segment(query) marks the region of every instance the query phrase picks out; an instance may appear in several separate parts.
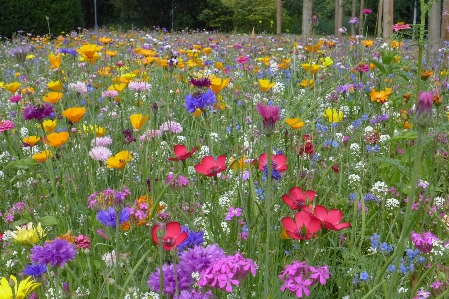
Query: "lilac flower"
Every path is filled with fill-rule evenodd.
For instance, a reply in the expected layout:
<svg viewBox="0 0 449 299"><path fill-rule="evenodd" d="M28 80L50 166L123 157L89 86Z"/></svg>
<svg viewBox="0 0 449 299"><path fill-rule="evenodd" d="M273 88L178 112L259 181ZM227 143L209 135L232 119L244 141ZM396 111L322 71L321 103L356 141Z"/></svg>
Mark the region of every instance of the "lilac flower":
<svg viewBox="0 0 449 299"><path fill-rule="evenodd" d="M76 250L74 249L74 245L66 240L62 239L55 239L50 242L45 243L44 246L37 245L32 248L30 257L32 262L40 264L45 264L49 265L53 267L58 266L63 267L66 263L74 258L76 254Z"/></svg>
<svg viewBox="0 0 449 299"><path fill-rule="evenodd" d="M108 226L114 228L116 227L116 212L114 208L109 206L108 210L100 210L97 215L97 220L99 220L103 225ZM130 213L128 208L124 208L121 212L119 218L119 224L121 224L127 221L128 221Z"/></svg>
<svg viewBox="0 0 449 299"><path fill-rule="evenodd" d="M103 147L112 144L113 141L111 137L108 135L109 136L99 137L94 138L91 142L91 145L92 147L99 146Z"/></svg>
<svg viewBox="0 0 449 299"><path fill-rule="evenodd" d="M210 290L206 293L202 293L194 291L188 291L184 290L180 292L179 296L175 296L174 299L210 299L214 298L214 297Z"/></svg>
<svg viewBox="0 0 449 299"><path fill-rule="evenodd" d="M239 285L240 281L244 279L249 272L254 276L258 267L251 259L246 259L237 252L235 255L226 257L219 260L205 270L200 273L200 278L197 283L201 287L207 286L220 289L226 292L231 293L234 285Z"/></svg>
<svg viewBox="0 0 449 299"><path fill-rule="evenodd" d="M356 17L352 17L349 21L348 23L351 24L358 24L359 22L358 18Z"/></svg>
<svg viewBox="0 0 449 299"><path fill-rule="evenodd" d="M41 104L35 106L33 105L27 105L23 111L23 117L25 120L29 120L34 119L39 120L52 117L54 114L53 106L46 102L43 105Z"/></svg>
<svg viewBox="0 0 449 299"><path fill-rule="evenodd" d="M304 295L309 296L310 292L309 288L319 282L324 285L329 278L329 272L327 266L319 266L315 267L309 266L305 261L301 262L295 261L291 264L286 265L284 269L278 277L284 284L279 288L283 292L287 289L298 297L300 298Z"/></svg>
<svg viewBox="0 0 449 299"><path fill-rule="evenodd" d="M183 128L181 124L177 122L173 121L165 121L159 128L159 130L164 132L165 131L169 131L173 133L181 133L183 132Z"/></svg>
<svg viewBox="0 0 449 299"><path fill-rule="evenodd" d="M185 106L186 110L190 113L193 113L198 109L205 111L208 106L213 106L216 102L216 98L215 93L211 90L205 91L207 92L191 95L193 94L189 94L185 96Z"/></svg>
<svg viewBox="0 0 449 299"><path fill-rule="evenodd" d="M151 89L151 85L149 83L145 82L139 82L131 81L133 82L129 82L128 87L130 90L139 91L143 91Z"/></svg>
<svg viewBox="0 0 449 299"><path fill-rule="evenodd" d="M102 146L98 146L93 148L89 151L89 156L93 159L99 161L105 161L110 157L112 156L112 152L107 148Z"/></svg>
<svg viewBox="0 0 449 299"><path fill-rule="evenodd" d="M229 221L230 220L234 217L237 217L241 215L241 208L237 208L229 207L228 212L226 216L225 220Z"/></svg>
<svg viewBox="0 0 449 299"><path fill-rule="evenodd" d="M180 253L180 260L179 267L183 269L186 273L200 272L205 270L211 266L215 262L225 257L224 250L214 243L206 247L198 246L194 246L193 248L189 248Z"/></svg>
<svg viewBox="0 0 449 299"><path fill-rule="evenodd" d="M310 290L307 288L313 283L308 279L302 280L304 279L300 276L296 276L298 277L295 277L296 287L297 287L295 295L299 298L302 298L303 292L305 296L309 296L310 294Z"/></svg>
<svg viewBox="0 0 449 299"><path fill-rule="evenodd" d="M176 288L174 270L173 264L169 265L165 264L162 267L163 276L164 278L163 282L164 284L163 289L163 293L169 295L174 295ZM194 281L190 273L186 272L182 268L178 267L177 268L178 291L189 290ZM148 285L152 291L159 292L160 284L160 273L161 269L157 268L155 272L154 272L149 276Z"/></svg>
<svg viewBox="0 0 449 299"><path fill-rule="evenodd" d="M181 232L186 232L188 236L182 243L177 246L178 252L182 252L184 249L192 247L198 245L202 244L204 241L204 232L202 231L192 231L186 226L181 226Z"/></svg>
<svg viewBox="0 0 449 299"><path fill-rule="evenodd" d="M68 86L68 88L73 90L81 94L85 94L89 91L88 90L86 83L82 82L77 82L75 83L70 83Z"/></svg>
<svg viewBox="0 0 449 299"><path fill-rule="evenodd" d="M159 130L150 129L141 136L139 138L140 141L149 141L154 138L156 137L160 137L162 134L163 133Z"/></svg>
<svg viewBox="0 0 449 299"><path fill-rule="evenodd" d="M174 178L173 173L171 172L167 175L166 184L171 184L172 187L176 188L180 188L188 185L189 181L187 178L181 175L178 176Z"/></svg>
<svg viewBox="0 0 449 299"><path fill-rule="evenodd" d="M46 265L44 264L28 264L25 268L23 272L25 274L29 276L33 276L34 280L35 279L43 275L47 270Z"/></svg>
<svg viewBox="0 0 449 299"><path fill-rule="evenodd" d="M329 271L327 266L317 266L316 268L311 266L309 266L309 270L311 270L312 274L311 273L311 278L313 278L313 284L317 283L319 281L322 285L326 284L326 282L329 278Z"/></svg>

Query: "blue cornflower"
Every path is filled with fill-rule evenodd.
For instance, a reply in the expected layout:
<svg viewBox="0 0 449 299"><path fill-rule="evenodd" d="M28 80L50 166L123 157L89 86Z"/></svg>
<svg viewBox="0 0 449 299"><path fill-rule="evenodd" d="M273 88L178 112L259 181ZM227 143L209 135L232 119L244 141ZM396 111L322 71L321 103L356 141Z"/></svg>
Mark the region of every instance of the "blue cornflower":
<svg viewBox="0 0 449 299"><path fill-rule="evenodd" d="M35 279L43 275L47 270L46 265L44 264L28 264L25 268L23 272L25 274L29 276L33 276L34 280Z"/></svg>
<svg viewBox="0 0 449 299"><path fill-rule="evenodd" d="M186 110L190 113L194 113L197 109L204 110L209 106L213 106L216 102L216 98L215 93L211 90L209 90L204 93L194 94L189 94L185 96L185 106Z"/></svg>
<svg viewBox="0 0 449 299"><path fill-rule="evenodd" d="M360 272L359 278L360 276L360 280L365 281L369 279L369 274L365 271L361 273Z"/></svg>
<svg viewBox="0 0 449 299"><path fill-rule="evenodd" d="M276 164L273 160L272 163L272 178L277 181L278 180L281 178L281 173L277 170L275 169L277 165ZM268 174L267 171L267 167L265 164L263 172L265 177L266 178Z"/></svg>
<svg viewBox="0 0 449 299"><path fill-rule="evenodd" d="M196 246L197 245L201 245L204 241L204 232L202 231L192 231L186 226L181 226L181 232L186 232L188 236L188 238L178 245L177 248L179 253L183 251L184 249Z"/></svg>
<svg viewBox="0 0 449 299"><path fill-rule="evenodd" d="M402 262L399 268L399 272L403 274L406 274L408 271L408 269Z"/></svg>
<svg viewBox="0 0 449 299"><path fill-rule="evenodd" d="M330 147L330 146L332 142L332 140L325 140L323 145L325 146L323 147Z"/></svg>
<svg viewBox="0 0 449 299"><path fill-rule="evenodd" d="M338 145L339 145L337 141L333 141L332 144L333 147L338 147Z"/></svg>
<svg viewBox="0 0 449 299"><path fill-rule="evenodd" d="M108 210L100 210L97 215L97 220L99 220L103 225L115 228L116 224L116 212L114 208L109 206ZM130 213L128 208L124 208L120 214L119 223L121 224L129 220Z"/></svg>
<svg viewBox="0 0 449 299"><path fill-rule="evenodd" d="M375 233L374 235L370 237L371 245L372 248L377 248L379 245L380 237L381 236Z"/></svg>
<svg viewBox="0 0 449 299"><path fill-rule="evenodd" d="M390 264L387 269L390 273L393 273L395 269L395 266L392 264Z"/></svg>
<svg viewBox="0 0 449 299"><path fill-rule="evenodd" d="M354 193L350 193L349 195L349 199L351 200L355 200L356 199L356 195L357 195L355 191Z"/></svg>

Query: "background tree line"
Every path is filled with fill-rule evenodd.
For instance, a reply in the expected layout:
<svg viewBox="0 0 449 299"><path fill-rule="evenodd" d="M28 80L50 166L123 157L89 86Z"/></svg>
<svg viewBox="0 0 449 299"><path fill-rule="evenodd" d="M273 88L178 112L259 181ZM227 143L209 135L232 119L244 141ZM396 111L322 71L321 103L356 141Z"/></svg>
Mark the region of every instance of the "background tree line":
<svg viewBox="0 0 449 299"><path fill-rule="evenodd" d="M198 29L217 30L223 32L251 32L254 27L256 33L276 33L276 0L125 0L96 0L98 26L102 27L120 29L130 29L134 27L142 29L151 29L155 26L172 30ZM0 16L0 35L8 37L20 30L26 33L41 34L48 34L47 16L52 36L65 32L69 32L78 28L94 28L94 0L0 0L1 5ZM303 0L282 0L282 32L301 34ZM335 29L335 0L313 0L313 6L312 13L319 17L318 34L333 34ZM394 0L394 22L401 21L408 23L413 22L413 12L414 0ZM361 0L343 0L343 18L342 25L350 29L348 22L353 15L353 1L358 15ZM373 16L378 12L379 0L364 0L363 7L373 9ZM374 16L367 19L365 26L369 33L374 34L376 29L377 20Z"/></svg>

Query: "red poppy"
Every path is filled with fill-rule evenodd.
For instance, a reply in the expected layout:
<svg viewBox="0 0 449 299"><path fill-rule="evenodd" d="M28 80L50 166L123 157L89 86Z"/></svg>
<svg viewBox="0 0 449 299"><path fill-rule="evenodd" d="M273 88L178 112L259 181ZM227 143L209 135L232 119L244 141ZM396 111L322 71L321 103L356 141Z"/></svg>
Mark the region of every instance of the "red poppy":
<svg viewBox="0 0 449 299"><path fill-rule="evenodd" d="M295 216L295 220L289 217L282 218L282 223L285 229L287 234L293 239L302 240L307 240L312 238L315 234L317 232L321 229L321 221L308 212L304 211L298 211Z"/></svg>
<svg viewBox="0 0 449 299"><path fill-rule="evenodd" d="M271 169L278 171L278 172L282 172L288 169L288 165L286 164L287 158L285 155L281 154L276 154L278 155L272 155L272 162L273 168ZM259 170L264 171L267 164L267 157L266 153L264 153L259 156Z"/></svg>
<svg viewBox="0 0 449 299"><path fill-rule="evenodd" d="M213 156L205 156L199 164L195 165L195 170L199 173L203 174L210 177L215 176L226 169L226 156L224 155L220 155L222 156L218 156L216 160Z"/></svg>
<svg viewBox="0 0 449 299"><path fill-rule="evenodd" d="M162 239L162 244L164 249L169 250L173 249L175 247L184 241L188 236L186 232L181 232L181 227L179 223L177 222L171 222L166 225L165 230L165 235ZM159 240L157 236L158 228L159 230L160 224L156 225L152 228L152 236L153 240L156 244L157 245L159 244Z"/></svg>
<svg viewBox="0 0 449 299"><path fill-rule="evenodd" d="M176 158L168 158L168 160L173 161L185 160L195 153L195 152L197 149L197 147L195 147L189 152L185 146L179 144L174 146L174 152L176 156Z"/></svg>
<svg viewBox="0 0 449 299"><path fill-rule="evenodd" d="M285 194L281 197L287 205L293 210L303 210L303 208L313 200L316 194L316 192L311 190L308 190L304 192L301 188L297 187L292 187L294 188L290 189L289 194Z"/></svg>
<svg viewBox="0 0 449 299"><path fill-rule="evenodd" d="M327 210L325 206L317 205L314 210L314 213L315 217L322 221L325 227L326 228L330 230L335 230L335 231L350 227L351 227L350 223L346 222L342 223L338 223L342 220L343 215L341 211L337 209Z"/></svg>

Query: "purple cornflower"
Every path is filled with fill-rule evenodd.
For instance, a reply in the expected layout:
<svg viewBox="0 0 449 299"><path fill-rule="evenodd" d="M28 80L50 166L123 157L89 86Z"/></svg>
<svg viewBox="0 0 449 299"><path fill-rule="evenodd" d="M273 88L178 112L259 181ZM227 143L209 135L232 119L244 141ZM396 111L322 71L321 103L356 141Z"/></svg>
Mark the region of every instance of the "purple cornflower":
<svg viewBox="0 0 449 299"><path fill-rule="evenodd" d="M131 143L136 141L136 139L133 135L133 131L130 129L125 129L124 131L123 129L124 139L124 143L127 144Z"/></svg>
<svg viewBox="0 0 449 299"><path fill-rule="evenodd" d="M429 231L430 232L423 232L423 234L419 234L414 232L412 232L411 237L412 242L413 242L417 249L423 253L424 254L430 253L433 247L433 243L436 241L439 241L439 238L434 235Z"/></svg>
<svg viewBox="0 0 449 299"><path fill-rule="evenodd" d="M47 270L46 265L44 264L28 264L25 268L23 272L25 274L29 276L33 276L34 280L35 279L43 275Z"/></svg>
<svg viewBox="0 0 449 299"><path fill-rule="evenodd" d="M200 79L191 78L189 81L191 84L198 88L209 88L211 84L211 80L209 78L205 77L206 78L198 78Z"/></svg>
<svg viewBox="0 0 449 299"><path fill-rule="evenodd" d="M208 286L220 289L226 292L232 292L233 286L238 285L242 281L250 271L252 275L256 275L256 271L258 267L251 259L245 259L241 254L237 253L235 255L226 257L219 260L205 270L200 273L200 278L197 283L200 287Z"/></svg>
<svg viewBox="0 0 449 299"><path fill-rule="evenodd" d="M237 217L241 215L241 208L237 208L229 207L228 212L226 216L225 220L229 221L230 220L234 217Z"/></svg>
<svg viewBox="0 0 449 299"><path fill-rule="evenodd" d="M61 53L73 56L77 56L78 54L76 50L77 49L71 48L60 48L59 51Z"/></svg>
<svg viewBox="0 0 449 299"><path fill-rule="evenodd" d="M164 278L163 282L164 284L163 289L163 293L167 295L174 295L176 288L174 270L173 264L169 265L165 264L162 267L163 276ZM177 276L178 284L177 286L179 291L186 290L190 290L190 286L194 283L191 273L187 273L179 267L177 267ZM152 291L158 292L160 287L160 273L161 269L157 268L155 272L149 275L148 285Z"/></svg>
<svg viewBox="0 0 449 299"><path fill-rule="evenodd" d="M185 106L186 110L190 113L194 113L197 109L199 109L203 111L209 106L213 106L216 102L216 98L215 93L211 90L205 91L207 92L196 94L189 94L185 96Z"/></svg>
<svg viewBox="0 0 449 299"><path fill-rule="evenodd" d="M183 269L186 273L201 272L208 268L215 262L225 257L226 256L223 249L216 244L212 244L206 247L198 246L194 246L193 248L189 248L180 253L180 258L179 267Z"/></svg>
<svg viewBox="0 0 449 299"><path fill-rule="evenodd" d="M88 200L88 208L93 209L91 208L98 207L101 205L103 206L114 205L120 205L131 192L126 188L122 191L111 189L109 189L109 188L105 190L100 192L96 192L92 194L89 195Z"/></svg>
<svg viewBox="0 0 449 299"><path fill-rule="evenodd" d="M214 298L213 294L209 291L205 293L202 293L194 291L188 291L184 290L180 292L179 296L175 296L174 299L210 299Z"/></svg>
<svg viewBox="0 0 449 299"><path fill-rule="evenodd" d="M55 239L50 242L45 243L44 246L37 245L32 248L30 258L33 263L44 264L49 265L53 267L58 266L63 267L66 263L74 258L76 254L76 250L74 249L74 245L66 240L62 239Z"/></svg>
<svg viewBox="0 0 449 299"><path fill-rule="evenodd" d="M40 104L35 106L33 105L27 105L23 111L23 117L25 120L29 120L33 119L40 120L45 118L49 118L55 115L54 114L53 106L47 102L43 103L45 104Z"/></svg>
<svg viewBox="0 0 449 299"><path fill-rule="evenodd" d="M103 225L108 226L114 228L116 227L116 212L114 208L109 206L108 210L100 210L97 215L97 220L99 220ZM124 208L121 212L119 218L119 224L121 224L127 221L128 221L130 213L128 208Z"/></svg>
<svg viewBox="0 0 449 299"><path fill-rule="evenodd" d="M359 22L358 18L356 17L352 17L349 21L348 23L351 24L358 24Z"/></svg>
<svg viewBox="0 0 449 299"><path fill-rule="evenodd" d="M186 226L181 226L181 232L186 232L188 236L184 241L177 246L178 252L182 252L184 249L192 247L198 245L202 244L204 241L204 232L202 231L192 231Z"/></svg>

